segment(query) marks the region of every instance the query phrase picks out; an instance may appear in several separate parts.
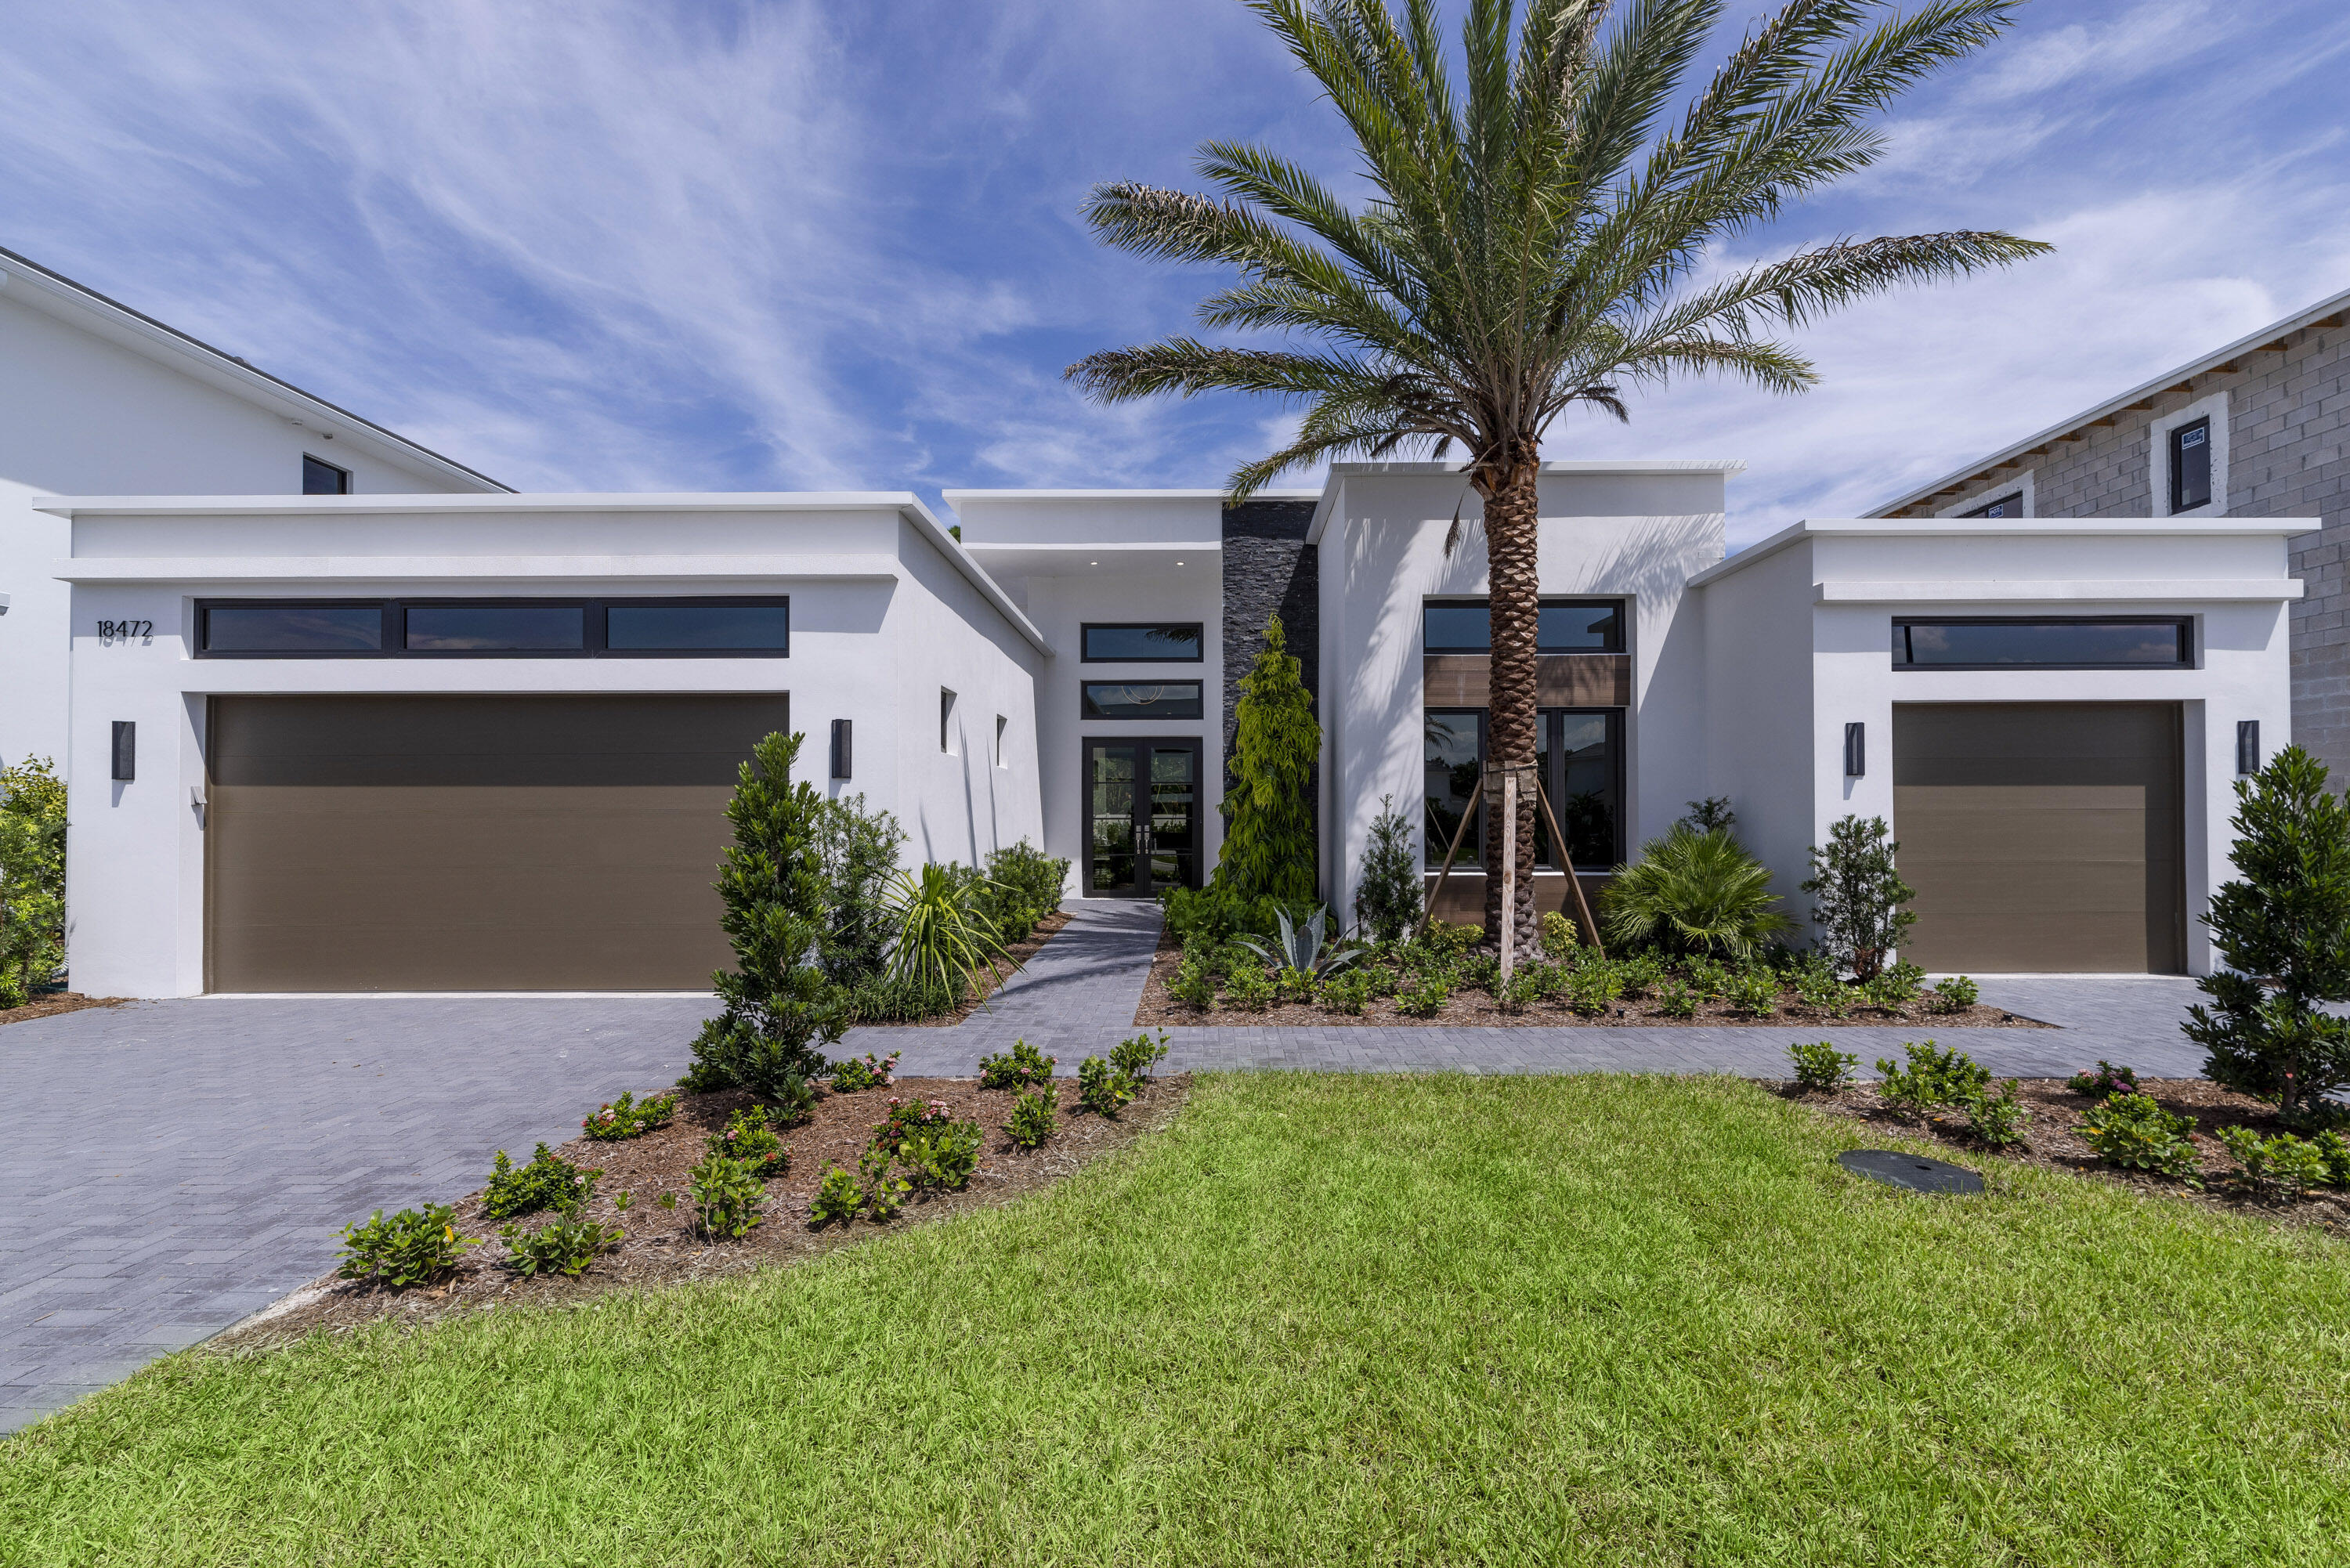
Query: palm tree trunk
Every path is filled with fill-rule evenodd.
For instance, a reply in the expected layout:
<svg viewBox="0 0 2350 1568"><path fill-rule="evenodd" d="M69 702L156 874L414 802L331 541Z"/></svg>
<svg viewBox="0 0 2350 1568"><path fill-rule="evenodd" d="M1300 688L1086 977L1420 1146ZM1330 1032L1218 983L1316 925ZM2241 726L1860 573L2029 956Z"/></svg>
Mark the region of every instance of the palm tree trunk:
<svg viewBox="0 0 2350 1568"><path fill-rule="evenodd" d="M1488 762L1499 768L1532 768L1536 757L1538 615L1538 460L1529 453L1497 471L1484 490L1484 531L1489 557L1491 642ZM1535 854L1534 791L1520 789L1514 821L1505 826L1516 837L1514 909L1503 911L1503 823L1498 786L1491 789L1483 846L1486 868L1485 928L1498 948L1506 931L1513 951L1539 950L1539 930L1531 875Z"/></svg>

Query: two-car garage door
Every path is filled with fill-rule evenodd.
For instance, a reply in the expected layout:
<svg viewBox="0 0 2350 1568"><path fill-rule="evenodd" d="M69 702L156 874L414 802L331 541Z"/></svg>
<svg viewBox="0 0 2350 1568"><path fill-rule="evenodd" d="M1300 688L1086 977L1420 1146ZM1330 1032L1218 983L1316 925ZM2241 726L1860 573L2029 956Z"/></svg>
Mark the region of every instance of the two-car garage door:
<svg viewBox="0 0 2350 1568"><path fill-rule="evenodd" d="M1895 831L1901 875L1917 891L1909 958L1931 971L2182 971L2186 967L2181 711L2176 703L1897 704L1893 710Z"/></svg>
<svg viewBox="0 0 2350 1568"><path fill-rule="evenodd" d="M788 698L773 693L704 695L217 697L212 701L207 747L207 987L219 992L704 989L731 958L712 884L731 830L723 814L739 767L763 735L788 729Z"/></svg>

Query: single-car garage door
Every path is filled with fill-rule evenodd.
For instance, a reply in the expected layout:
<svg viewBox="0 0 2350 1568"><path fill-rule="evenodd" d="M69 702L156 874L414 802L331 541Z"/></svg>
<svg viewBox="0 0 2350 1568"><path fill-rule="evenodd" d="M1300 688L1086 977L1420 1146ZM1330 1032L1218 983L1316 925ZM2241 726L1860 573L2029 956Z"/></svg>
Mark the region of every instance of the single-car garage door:
<svg viewBox="0 0 2350 1568"><path fill-rule="evenodd" d="M2181 715L2177 704L1898 704L1893 709L1895 834L1901 876L1916 889L1910 959L1932 971L2183 971L2185 960Z"/></svg>
<svg viewBox="0 0 2350 1568"><path fill-rule="evenodd" d="M739 765L765 733L789 730L784 694L549 696L256 696L212 699L207 738L207 986L218 992L704 989L731 958L712 884L731 831L723 813Z"/></svg>

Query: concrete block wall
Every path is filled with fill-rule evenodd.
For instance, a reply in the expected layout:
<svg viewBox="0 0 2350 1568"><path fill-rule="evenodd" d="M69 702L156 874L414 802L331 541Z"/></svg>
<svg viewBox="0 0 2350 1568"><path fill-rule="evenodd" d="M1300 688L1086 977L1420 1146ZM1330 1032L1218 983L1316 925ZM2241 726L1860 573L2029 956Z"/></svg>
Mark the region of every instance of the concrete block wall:
<svg viewBox="0 0 2350 1568"><path fill-rule="evenodd" d="M2152 397L2147 407L2125 410L2111 426L2081 426L2078 441L2057 440L2046 452L1999 468L1960 504L1972 505L2017 483L2025 469L2033 472L2033 515L2047 517L2144 517L2163 515L2167 499L2150 493L2152 423L2194 402L2224 392L2228 400L2228 475L2225 514L2235 517L2308 516L2322 520L2323 532L2306 536L2292 550L2292 571L2305 584L2305 596L2292 610L2293 737L2333 768L2338 784L2350 784L2350 579L2344 556L2350 543L2350 325L2308 327L2280 337L2282 350L2254 349L2233 360L2235 369L2209 370Z"/></svg>

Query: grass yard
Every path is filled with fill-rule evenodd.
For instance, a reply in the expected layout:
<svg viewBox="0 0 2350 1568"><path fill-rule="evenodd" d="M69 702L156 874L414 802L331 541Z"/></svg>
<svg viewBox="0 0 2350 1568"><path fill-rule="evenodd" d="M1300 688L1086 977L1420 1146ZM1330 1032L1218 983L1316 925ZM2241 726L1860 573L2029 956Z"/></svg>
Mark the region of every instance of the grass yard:
<svg viewBox="0 0 2350 1568"><path fill-rule="evenodd" d="M1885 1134L1814 1116L1737 1080L1242 1075L1201 1079L1176 1125L1044 1194L786 1269L562 1310L487 1313L427 1330L375 1329L241 1357L182 1354L0 1447L0 1563L2269 1563L2342 1562L2350 1498L2350 1249L2334 1238L1989 1158L1987 1197L1925 1200L1843 1176L1829 1157Z"/></svg>

